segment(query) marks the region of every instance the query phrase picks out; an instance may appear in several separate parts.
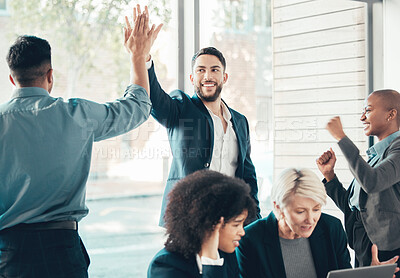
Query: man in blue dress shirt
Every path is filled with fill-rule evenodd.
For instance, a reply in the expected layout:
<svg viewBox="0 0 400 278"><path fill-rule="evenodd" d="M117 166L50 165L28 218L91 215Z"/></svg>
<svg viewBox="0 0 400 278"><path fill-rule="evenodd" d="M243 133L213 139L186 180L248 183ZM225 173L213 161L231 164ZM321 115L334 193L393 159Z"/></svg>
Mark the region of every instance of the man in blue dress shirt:
<svg viewBox="0 0 400 278"><path fill-rule="evenodd" d="M130 55L132 70L130 82L123 97L105 104L101 104L82 99L64 99L49 96L53 86L53 71L51 63L51 48L46 40L32 36L20 36L9 49L7 60L11 72L10 80L17 87L10 100L0 105L0 277L52 277L88 277L89 257L77 231L77 224L88 212L85 202L85 191L90 165L93 142L102 140L128 132L141 124L149 117L151 107L147 72L145 68L145 58L151 43L137 43L139 37L150 37L154 40L159 30L148 30L148 16L138 15L135 30L125 29L124 44Z"/></svg>
<svg viewBox="0 0 400 278"><path fill-rule="evenodd" d="M346 191L335 175L334 169L336 157L332 149L321 155L317 162L320 171L325 177L324 181L327 193L344 213L346 230L349 244L355 251L355 266L364 266L370 264L372 257L371 249L372 244L376 244L379 250L377 258L381 261L397 258L400 253L400 138L400 94L393 90L378 90L369 95L365 102L365 107L360 119L363 123L365 136L377 136L379 141L368 149L367 153L369 157L368 162L362 158L358 149L355 145L345 134L339 117L332 118L327 125L327 129L338 142L339 147L348 163L354 179Z"/></svg>

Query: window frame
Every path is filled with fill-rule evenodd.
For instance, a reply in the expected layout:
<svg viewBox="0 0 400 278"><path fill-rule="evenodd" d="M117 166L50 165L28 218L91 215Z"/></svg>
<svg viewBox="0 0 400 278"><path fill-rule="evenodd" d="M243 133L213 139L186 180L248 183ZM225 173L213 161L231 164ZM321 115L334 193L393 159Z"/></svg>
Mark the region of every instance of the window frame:
<svg viewBox="0 0 400 278"><path fill-rule="evenodd" d="M9 16L8 5L8 0L4 0L5 8L3 9L4 8L0 8L0 16Z"/></svg>

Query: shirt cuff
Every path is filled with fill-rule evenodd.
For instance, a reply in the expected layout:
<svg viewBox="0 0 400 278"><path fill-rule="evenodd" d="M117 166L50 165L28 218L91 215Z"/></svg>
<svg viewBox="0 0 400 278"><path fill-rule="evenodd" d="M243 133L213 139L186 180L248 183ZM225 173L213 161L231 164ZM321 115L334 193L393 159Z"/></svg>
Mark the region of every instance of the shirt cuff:
<svg viewBox="0 0 400 278"><path fill-rule="evenodd" d="M201 261L202 265L209 265L222 266L224 262L224 258L219 258L215 260L210 258L205 257L201 257Z"/></svg>
<svg viewBox="0 0 400 278"><path fill-rule="evenodd" d="M337 183L340 183L337 176L336 177L336 173L334 177L332 180L328 181L324 178L322 181L323 185L324 183L325 188L332 185L333 183L336 186Z"/></svg>
<svg viewBox="0 0 400 278"><path fill-rule="evenodd" d="M147 99L149 99L149 97L146 91L142 86L135 84L132 84L128 85L125 91L124 96L125 97L127 97L127 95L132 95L136 97L144 97Z"/></svg>
<svg viewBox="0 0 400 278"><path fill-rule="evenodd" d="M223 266L224 262L224 258L220 258L219 253L217 254L218 258L216 259L215 260L207 257L200 257L197 253L196 256L196 261L199 269L199 273L202 274L202 265L208 265L219 266Z"/></svg>
<svg viewBox="0 0 400 278"><path fill-rule="evenodd" d="M154 60L150 59L151 60L146 62L146 67L148 71L151 67L153 63L153 61Z"/></svg>

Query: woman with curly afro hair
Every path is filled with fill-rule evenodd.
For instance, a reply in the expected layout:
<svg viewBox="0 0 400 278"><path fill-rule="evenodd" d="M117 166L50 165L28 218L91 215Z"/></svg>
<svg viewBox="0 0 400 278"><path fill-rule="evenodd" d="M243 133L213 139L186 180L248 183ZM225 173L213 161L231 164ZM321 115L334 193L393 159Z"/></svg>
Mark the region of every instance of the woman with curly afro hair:
<svg viewBox="0 0 400 278"><path fill-rule="evenodd" d="M167 239L165 243L165 248L158 252L150 264L148 271L148 278L186 278L193 277L224 278L239 277L239 271L234 249L239 246L239 242L244 233L243 225L249 215L250 219L256 212L256 205L250 194L250 187L243 181L237 178L230 177L211 170L201 170L189 175L177 183L169 195L169 201L164 218L166 223L166 231Z"/></svg>

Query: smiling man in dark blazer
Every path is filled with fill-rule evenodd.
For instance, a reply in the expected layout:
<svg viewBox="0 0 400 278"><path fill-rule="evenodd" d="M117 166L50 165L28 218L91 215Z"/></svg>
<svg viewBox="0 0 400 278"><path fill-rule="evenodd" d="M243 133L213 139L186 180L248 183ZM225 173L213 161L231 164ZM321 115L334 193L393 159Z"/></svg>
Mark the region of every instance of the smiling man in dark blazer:
<svg viewBox="0 0 400 278"><path fill-rule="evenodd" d="M251 194L258 205L257 195L258 191L255 168L250 157L250 145L249 126L245 116L230 108L221 98L222 89L228 78L228 74L225 72L226 64L225 59L221 52L212 46L200 50L192 57L192 72L190 79L194 87L195 94L191 97L179 89L168 94L164 91L158 81L155 73L154 64L149 53L147 60L147 64L150 86L150 97L152 104L152 116L161 124L167 128L168 136L173 158L164 194L161 211L160 226L164 224L163 217L166 206L168 202L167 197L177 181L198 170L205 169L214 170L230 176L234 176L242 179L251 187ZM258 210L258 218L260 218L259 209Z"/></svg>
<svg viewBox="0 0 400 278"><path fill-rule="evenodd" d="M150 83L150 97L153 106L151 114L157 121L167 128L170 146L173 154L173 159L164 194L160 222L163 226L163 217L165 208L168 201L167 196L176 182L189 174L201 169L211 169L225 174L243 179L251 188L251 193L258 206L258 192L255 168L250 157L250 145L249 126L245 116L230 108L221 98L221 91L228 78L225 68L226 63L222 53L212 46L202 49L193 56L192 63L192 73L190 77L196 93L191 97L180 90L176 90L168 94L162 89L157 79L154 69L154 65L150 59L148 71Z"/></svg>

